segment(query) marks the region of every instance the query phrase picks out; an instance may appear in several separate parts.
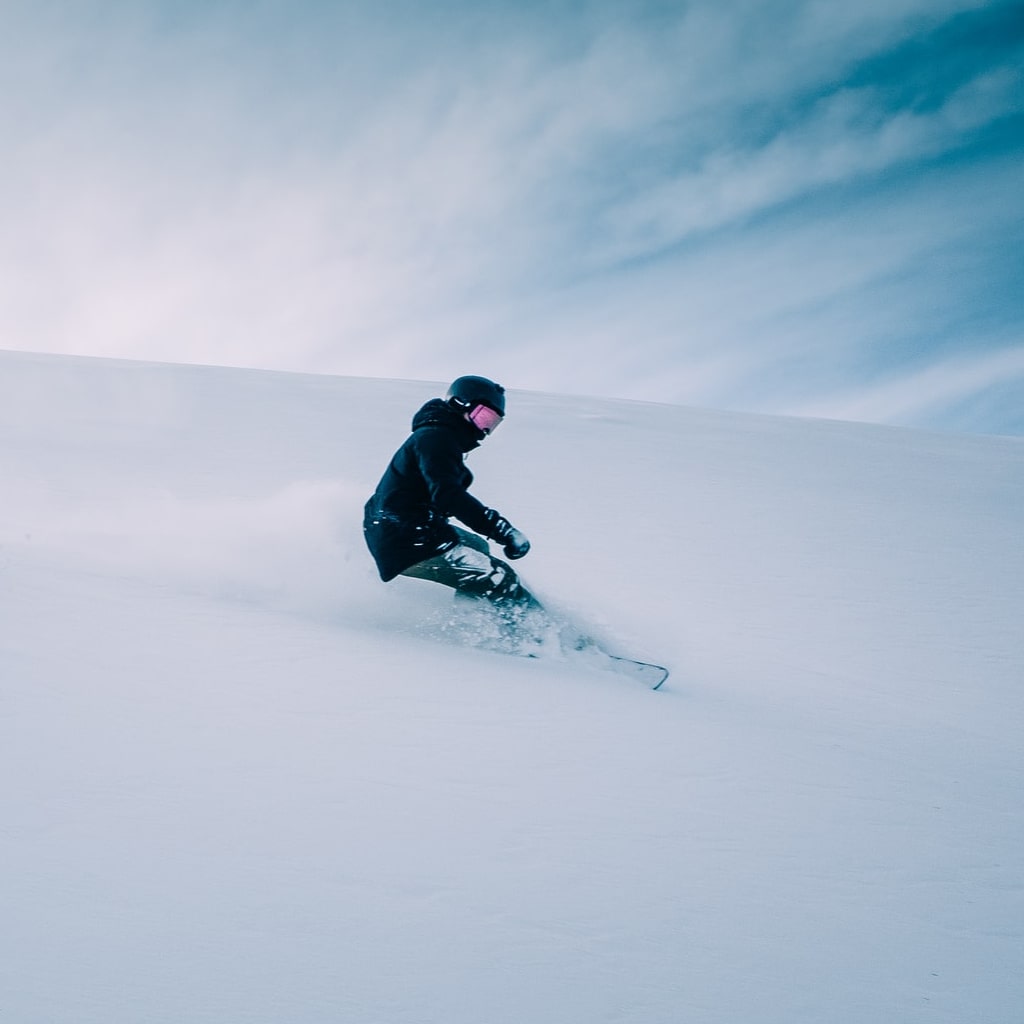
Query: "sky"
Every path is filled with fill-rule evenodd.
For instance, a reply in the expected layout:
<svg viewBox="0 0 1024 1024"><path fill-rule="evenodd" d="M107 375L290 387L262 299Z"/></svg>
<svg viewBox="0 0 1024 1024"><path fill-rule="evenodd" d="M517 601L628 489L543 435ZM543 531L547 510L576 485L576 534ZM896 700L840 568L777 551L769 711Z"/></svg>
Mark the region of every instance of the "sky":
<svg viewBox="0 0 1024 1024"><path fill-rule="evenodd" d="M467 372L489 375L511 388L969 432L1024 434L1024 4L962 0L698 0L669 3L650 0L373 0L0 0L0 348L439 382Z"/></svg>

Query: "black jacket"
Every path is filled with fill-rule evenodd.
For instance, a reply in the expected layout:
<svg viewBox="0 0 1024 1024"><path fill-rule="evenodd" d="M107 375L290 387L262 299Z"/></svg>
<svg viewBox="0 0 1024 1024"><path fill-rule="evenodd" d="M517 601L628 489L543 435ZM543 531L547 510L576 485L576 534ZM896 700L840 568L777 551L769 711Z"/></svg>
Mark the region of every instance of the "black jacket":
<svg viewBox="0 0 1024 1024"><path fill-rule="evenodd" d="M467 492L474 478L464 462L465 455L478 446L484 434L442 399L432 399L414 415L411 435L395 454L365 508L364 534L383 581L388 581L415 564L450 549L460 542L448 519L453 516L475 532L492 538L498 515Z"/></svg>

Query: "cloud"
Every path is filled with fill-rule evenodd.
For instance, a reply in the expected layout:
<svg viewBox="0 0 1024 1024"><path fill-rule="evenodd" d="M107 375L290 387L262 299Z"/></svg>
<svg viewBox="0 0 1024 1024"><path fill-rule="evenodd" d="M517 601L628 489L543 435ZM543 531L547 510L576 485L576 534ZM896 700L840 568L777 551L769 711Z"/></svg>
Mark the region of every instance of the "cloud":
<svg viewBox="0 0 1024 1024"><path fill-rule="evenodd" d="M694 233L716 229L819 189L881 174L912 161L927 161L969 145L973 132L1024 108L1021 98L1024 75L1017 69L1004 68L979 76L954 92L939 109L922 114L908 109L886 112L876 89L845 90L819 101L800 125L780 133L755 151L716 151L709 154L695 172L684 174L613 210L611 234L625 250L618 259L675 244Z"/></svg>
<svg viewBox="0 0 1024 1024"><path fill-rule="evenodd" d="M549 372L544 388L593 392L605 374L615 376L624 397L798 415L817 396L843 395L843 411L852 392L903 366L911 373L962 348L973 353L1010 344L1001 309L1020 268L1012 259L1014 245L993 248L989 239L1012 227L1005 222L1019 179L1019 163L1012 158L919 178L911 197L898 188L858 195L809 219L795 206L736 231L721 232L636 271L594 276L519 321L517 333L534 339L521 353L537 372ZM1024 237L1024 222L1018 217L1015 238ZM981 279L989 291L984 297L977 293Z"/></svg>
<svg viewBox="0 0 1024 1024"><path fill-rule="evenodd" d="M807 338L830 338L836 363L866 376L853 351L878 367L922 335L912 320L946 304L948 281L937 257L954 239L975 254L973 271L955 286L962 306L977 311L993 274L989 248L1007 245L1024 217L1003 162L1019 159L1020 145L1006 140L1021 118L1020 37L1004 4L927 0L837 5L786 0L670 5L655 3L450 4L442 19L401 0L378 4L146 3L13 5L7 12L0 125L9 143L0 175L0 344L11 347L405 378L444 379L473 364L517 386L775 409L783 391L799 402L816 386L834 390ZM964 344L982 345L1023 319L1020 301L1001 296L999 325L973 331ZM948 345L956 324L951 311L933 332ZM992 216L992 190L1000 191L1001 216Z"/></svg>
<svg viewBox="0 0 1024 1024"><path fill-rule="evenodd" d="M1008 348L975 356L959 355L927 366L914 372L899 372L871 386L844 393L831 394L794 410L801 415L880 422L909 423L929 421L935 411L962 404L991 389L1011 385L1018 394L1024 394L1024 339Z"/></svg>

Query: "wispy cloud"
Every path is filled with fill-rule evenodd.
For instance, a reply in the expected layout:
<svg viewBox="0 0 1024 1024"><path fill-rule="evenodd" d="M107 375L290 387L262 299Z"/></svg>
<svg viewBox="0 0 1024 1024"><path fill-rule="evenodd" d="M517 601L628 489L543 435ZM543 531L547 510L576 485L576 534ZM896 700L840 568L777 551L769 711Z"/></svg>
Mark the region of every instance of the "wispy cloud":
<svg viewBox="0 0 1024 1024"><path fill-rule="evenodd" d="M695 172L686 173L616 207L612 213L612 233L632 255L678 243L694 233L716 229L826 187L864 180L913 162L928 161L970 145L975 132L995 122L1024 111L1024 73L1015 68L1004 68L980 75L957 90L936 110L921 112L910 109L888 110L877 89L842 90L817 102L798 125L786 129L755 150L738 149L735 142L727 149L709 153Z"/></svg>
<svg viewBox="0 0 1024 1024"><path fill-rule="evenodd" d="M912 372L900 371L873 385L822 397L795 410L801 415L881 422L914 423L929 423L937 412L961 406L990 391L1008 386L1016 390L1024 386L1024 343L1019 338L1016 344L1008 348L976 355L960 355L936 362ZM1015 420L1019 424L1022 418L1018 412Z"/></svg>
<svg viewBox="0 0 1024 1024"><path fill-rule="evenodd" d="M6 140L0 175L0 346L439 380L470 367L500 375L511 385L791 412L835 399L836 414L895 407L856 398L839 385L866 388L901 364L911 378L963 350L966 358L1002 349L1024 319L1024 300L1010 286L1012 254L1024 235L1024 201L1014 180L1022 158L1024 26L1015 4L916 0L840 5L793 0L663 3L452 4L442 19L413 3L170 2L6 4L0 44L0 129Z"/></svg>

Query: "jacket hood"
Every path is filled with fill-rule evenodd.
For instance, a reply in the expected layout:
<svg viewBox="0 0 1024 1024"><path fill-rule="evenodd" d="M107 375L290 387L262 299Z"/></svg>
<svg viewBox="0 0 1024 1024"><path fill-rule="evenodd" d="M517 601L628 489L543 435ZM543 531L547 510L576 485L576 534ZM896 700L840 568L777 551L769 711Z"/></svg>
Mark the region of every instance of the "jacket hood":
<svg viewBox="0 0 1024 1024"><path fill-rule="evenodd" d="M485 435L464 417L461 412L453 408L444 399L436 398L427 402L413 417L412 427L414 431L427 427L441 427L449 429L457 436L460 447L465 453L477 448Z"/></svg>

